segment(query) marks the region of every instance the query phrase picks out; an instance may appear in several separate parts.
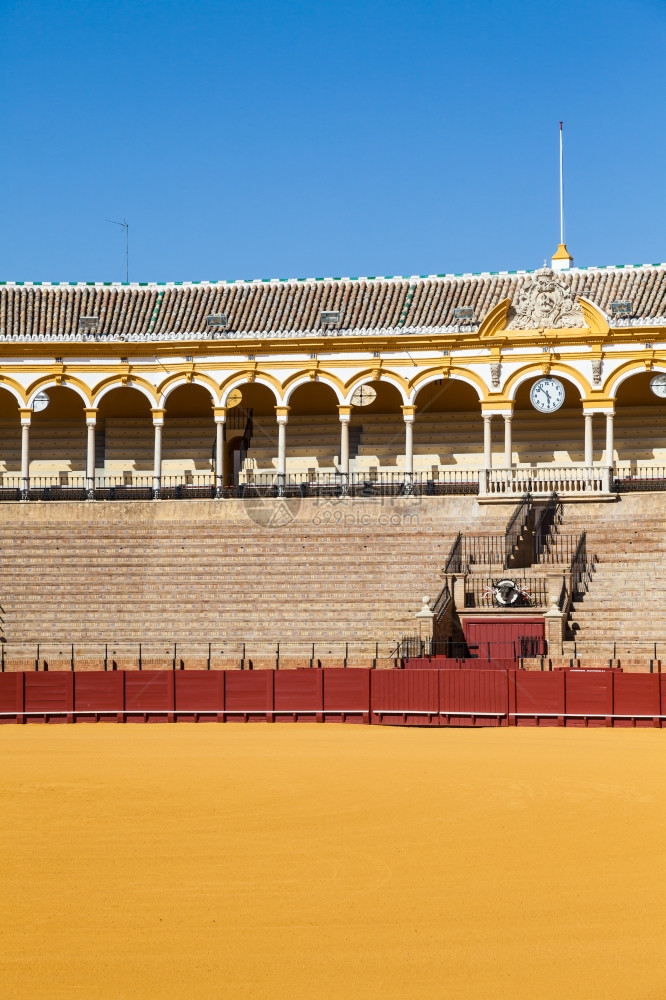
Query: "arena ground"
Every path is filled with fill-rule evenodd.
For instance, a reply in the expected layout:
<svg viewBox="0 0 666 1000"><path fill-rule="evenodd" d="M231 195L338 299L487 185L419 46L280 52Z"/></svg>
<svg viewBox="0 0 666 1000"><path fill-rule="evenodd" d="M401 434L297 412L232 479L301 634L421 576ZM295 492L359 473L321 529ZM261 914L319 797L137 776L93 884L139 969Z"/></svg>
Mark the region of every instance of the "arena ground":
<svg viewBox="0 0 666 1000"><path fill-rule="evenodd" d="M0 868L0 996L29 1000L157 998L434 998L662 998L666 995L664 861L666 758L663 732L656 730L429 730L352 726L123 726L103 725L1 727L0 734L2 806Z"/></svg>

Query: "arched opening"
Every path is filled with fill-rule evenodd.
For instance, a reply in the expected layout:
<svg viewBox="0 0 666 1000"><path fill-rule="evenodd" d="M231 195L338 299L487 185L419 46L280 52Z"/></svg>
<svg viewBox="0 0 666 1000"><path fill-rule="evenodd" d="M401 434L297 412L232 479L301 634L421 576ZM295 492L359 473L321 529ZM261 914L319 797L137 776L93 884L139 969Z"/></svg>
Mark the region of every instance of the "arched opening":
<svg viewBox="0 0 666 1000"><path fill-rule="evenodd" d="M614 455L610 461L615 460L619 474L636 474L641 467L666 467L666 399L655 394L650 385L655 376L655 372L638 372L621 383L616 393L614 427Z"/></svg>
<svg viewBox="0 0 666 1000"><path fill-rule="evenodd" d="M5 389L0 389L0 471L3 483L13 486L19 485L18 478L21 468L21 434L19 405L14 395Z"/></svg>
<svg viewBox="0 0 666 1000"><path fill-rule="evenodd" d="M212 396L206 388L192 383L178 386L167 397L165 405L165 418L162 436L162 484L168 486L171 480L178 483L210 484L214 461L215 445L215 428Z"/></svg>
<svg viewBox="0 0 666 1000"><path fill-rule="evenodd" d="M104 477L112 484L130 485L137 482L143 485L151 485L154 460L154 434L151 411L151 403L143 393L133 387L119 387L110 391L100 399L98 408L95 443L95 466L96 476Z"/></svg>
<svg viewBox="0 0 666 1000"><path fill-rule="evenodd" d="M363 388L369 387L377 396L367 405L353 405L351 416L349 433L350 471L371 476L383 472L405 472L405 428L401 407L403 400L399 391L393 384L385 381L374 381L364 384Z"/></svg>
<svg viewBox="0 0 666 1000"><path fill-rule="evenodd" d="M227 413L225 427L225 485L247 481L258 473L274 473L277 467L278 437L275 409L277 401L274 393L265 385L254 382L241 384L234 389L227 403Z"/></svg>
<svg viewBox="0 0 666 1000"><path fill-rule="evenodd" d="M289 398L289 416L286 434L286 474L314 477L318 473L336 474L340 467L340 425L337 396L331 386L322 382L310 381L297 387Z"/></svg>
<svg viewBox="0 0 666 1000"><path fill-rule="evenodd" d="M483 436L480 401L477 392L467 383L455 378L442 378L429 383L419 390L415 400L416 407L413 440L415 473L422 472L436 479L441 471L462 468L479 469L483 463Z"/></svg>
<svg viewBox="0 0 666 1000"><path fill-rule="evenodd" d="M54 386L44 390L49 401L47 407L32 413L30 431L30 477L32 486L69 485L71 476L81 480L82 486L86 467L86 443L85 404L80 394L65 386Z"/></svg>
<svg viewBox="0 0 666 1000"><path fill-rule="evenodd" d="M558 465L584 462L584 425L582 401L576 385L558 373L553 373L553 377L563 384L565 392L564 402L559 409L548 413L541 412L534 407L530 398L531 387L543 376L539 375L527 380L520 385L516 393L512 423L513 463L520 467ZM503 435L494 434L493 465L504 465ZM593 449L593 462L602 458L601 435L597 433L597 447Z"/></svg>

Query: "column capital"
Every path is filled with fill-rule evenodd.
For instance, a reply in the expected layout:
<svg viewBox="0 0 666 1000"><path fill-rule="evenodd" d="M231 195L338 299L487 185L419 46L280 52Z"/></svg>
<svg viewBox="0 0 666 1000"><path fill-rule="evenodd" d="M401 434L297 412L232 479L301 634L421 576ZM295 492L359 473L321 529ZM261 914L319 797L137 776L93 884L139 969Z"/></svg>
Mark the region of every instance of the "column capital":
<svg viewBox="0 0 666 1000"><path fill-rule="evenodd" d="M288 415L290 410L290 406L275 406L276 420L277 418L278 423L287 423L288 419Z"/></svg>
<svg viewBox="0 0 666 1000"><path fill-rule="evenodd" d="M216 423L226 423L227 407L213 406L214 419Z"/></svg>
<svg viewBox="0 0 666 1000"><path fill-rule="evenodd" d="M96 419L98 411L97 408L85 408L86 425L90 426L94 426L96 423Z"/></svg>
<svg viewBox="0 0 666 1000"><path fill-rule="evenodd" d="M339 416L340 422L349 422L351 414L352 406L350 405L338 405Z"/></svg>
<svg viewBox="0 0 666 1000"><path fill-rule="evenodd" d="M415 417L416 405L402 405L401 408L403 414L403 418L405 422L412 422Z"/></svg>
<svg viewBox="0 0 666 1000"><path fill-rule="evenodd" d="M162 426L164 422L165 412L166 412L165 408L151 408L151 412L154 426Z"/></svg>
<svg viewBox="0 0 666 1000"><path fill-rule="evenodd" d="M26 407L19 408L20 419L21 425L25 426L29 426L31 422L31 418L33 413L33 409Z"/></svg>

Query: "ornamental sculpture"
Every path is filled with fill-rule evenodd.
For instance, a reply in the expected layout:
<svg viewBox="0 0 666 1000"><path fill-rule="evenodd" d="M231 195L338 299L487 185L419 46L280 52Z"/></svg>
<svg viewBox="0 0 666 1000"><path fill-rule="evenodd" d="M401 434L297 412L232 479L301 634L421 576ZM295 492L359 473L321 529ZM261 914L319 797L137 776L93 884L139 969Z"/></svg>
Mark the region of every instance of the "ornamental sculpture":
<svg viewBox="0 0 666 1000"><path fill-rule="evenodd" d="M509 311L507 330L530 330L542 328L556 329L567 328L584 328L585 324L581 307L572 291L566 278L549 268L542 268L526 279Z"/></svg>

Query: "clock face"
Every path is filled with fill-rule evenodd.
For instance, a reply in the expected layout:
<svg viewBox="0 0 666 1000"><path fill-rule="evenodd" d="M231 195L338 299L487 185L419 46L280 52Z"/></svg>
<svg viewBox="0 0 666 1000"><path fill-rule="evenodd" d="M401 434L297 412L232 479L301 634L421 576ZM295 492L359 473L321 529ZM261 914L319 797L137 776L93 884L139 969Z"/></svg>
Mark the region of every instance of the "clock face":
<svg viewBox="0 0 666 1000"><path fill-rule="evenodd" d="M565 392L564 385L557 378L551 377L544 377L535 382L530 391L530 400L535 409L541 412L547 413L554 412L562 406L565 398Z"/></svg>
<svg viewBox="0 0 666 1000"><path fill-rule="evenodd" d="M654 394L660 397L666 397L666 374L660 374L653 377L650 383L651 389Z"/></svg>

